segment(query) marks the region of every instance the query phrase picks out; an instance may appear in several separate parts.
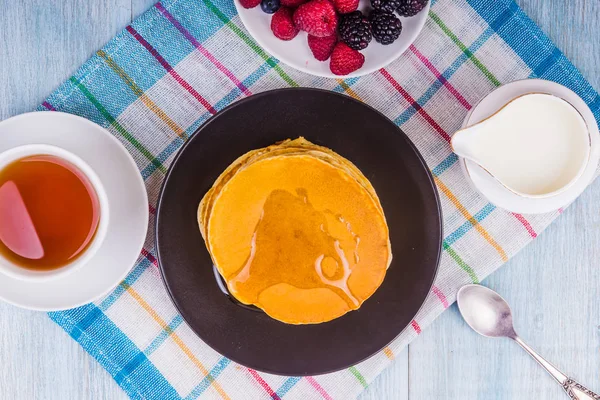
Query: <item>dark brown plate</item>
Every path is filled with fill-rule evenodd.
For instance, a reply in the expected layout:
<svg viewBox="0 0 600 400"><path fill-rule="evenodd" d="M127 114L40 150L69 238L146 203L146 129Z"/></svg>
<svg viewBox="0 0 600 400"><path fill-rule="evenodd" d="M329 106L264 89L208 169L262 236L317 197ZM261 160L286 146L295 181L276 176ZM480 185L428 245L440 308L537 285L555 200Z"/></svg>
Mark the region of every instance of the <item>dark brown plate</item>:
<svg viewBox="0 0 600 400"><path fill-rule="evenodd" d="M201 339L221 354L245 366L269 373L296 376L328 373L354 365L382 349L407 327L423 304L435 278L441 253L442 221L439 199L431 174L418 151L402 131L383 115L372 108L349 97L325 91L304 88L276 90L251 96L223 110L198 129L177 155L165 179L159 200L156 224L156 246L163 279L173 302L185 320ZM275 320L262 313L238 305L222 292L215 278L211 261L199 231L196 215L199 202L223 170L240 155L285 139L303 136L314 143L328 147L355 163L371 182L380 198L390 230L393 258L383 284L360 308L330 322L314 325L288 325Z"/></svg>

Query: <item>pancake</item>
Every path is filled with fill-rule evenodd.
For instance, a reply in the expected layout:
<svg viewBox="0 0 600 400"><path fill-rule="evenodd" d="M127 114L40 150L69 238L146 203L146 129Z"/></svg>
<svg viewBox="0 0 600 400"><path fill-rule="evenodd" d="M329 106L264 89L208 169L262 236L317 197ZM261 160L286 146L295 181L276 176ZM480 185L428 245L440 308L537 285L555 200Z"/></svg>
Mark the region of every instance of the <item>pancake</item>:
<svg viewBox="0 0 600 400"><path fill-rule="evenodd" d="M372 186L356 166L346 159L340 156L328 148L316 145L301 137L297 139L293 140L288 139L284 141L268 147L248 152L237 159L221 174L213 186L202 200L199 210L198 217L202 235L205 236L204 225L204 221L209 213L212 206L212 196L220 191L220 189L237 171L245 165L264 158L282 155L287 155L297 153L309 153L319 158L344 168L368 190L383 214L379 200Z"/></svg>
<svg viewBox="0 0 600 400"><path fill-rule="evenodd" d="M277 320L291 324L311 324L329 321L358 308L382 283L391 260L391 249L388 229L382 207L370 182L351 162L332 151L300 138L246 153L233 162L219 177L201 201L198 210L199 227L215 266L223 277L231 294L242 303L255 305Z"/></svg>

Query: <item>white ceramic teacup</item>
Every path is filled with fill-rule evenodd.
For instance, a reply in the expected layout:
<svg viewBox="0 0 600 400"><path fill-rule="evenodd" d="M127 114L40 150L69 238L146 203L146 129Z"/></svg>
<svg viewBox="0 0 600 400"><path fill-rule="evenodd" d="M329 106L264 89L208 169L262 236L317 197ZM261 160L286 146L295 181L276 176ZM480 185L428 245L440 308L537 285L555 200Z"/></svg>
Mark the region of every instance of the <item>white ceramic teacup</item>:
<svg viewBox="0 0 600 400"><path fill-rule="evenodd" d="M52 270L37 270L29 269L19 266L0 254L0 273L4 274L17 279L40 281L54 279L72 272L81 267L91 259L100 247L105 238L109 221L109 212L108 199L102 183L97 175L89 165L78 156L60 147L43 144L29 144L10 149L0 154L0 171L9 164L23 158L36 155L51 155L62 159L72 164L87 177L97 195L99 206L99 220L94 237L87 247L88 248L70 263Z"/></svg>

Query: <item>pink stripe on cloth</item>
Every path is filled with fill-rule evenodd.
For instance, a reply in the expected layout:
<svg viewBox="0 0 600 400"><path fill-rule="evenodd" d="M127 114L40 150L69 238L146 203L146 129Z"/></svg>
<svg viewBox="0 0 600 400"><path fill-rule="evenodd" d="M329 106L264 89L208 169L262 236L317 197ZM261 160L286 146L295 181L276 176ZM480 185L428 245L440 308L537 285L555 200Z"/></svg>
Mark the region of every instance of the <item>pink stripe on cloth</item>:
<svg viewBox="0 0 600 400"><path fill-rule="evenodd" d="M449 304L446 297L443 293L437 286L433 285L432 287L432 291L440 300L441 301L444 308L448 308L449 306Z"/></svg>
<svg viewBox="0 0 600 400"><path fill-rule="evenodd" d="M156 258L147 250L144 247L141 252L141 254L151 262L154 266L158 267L158 262Z"/></svg>
<svg viewBox="0 0 600 400"><path fill-rule="evenodd" d="M412 320L411 323L411 325L417 334L419 334L421 333L421 329L418 323L414 320Z"/></svg>
<svg viewBox="0 0 600 400"><path fill-rule="evenodd" d="M537 234L531 225L521 214L513 213L513 214L516 218L525 228L532 238L536 238Z"/></svg>
<svg viewBox="0 0 600 400"><path fill-rule="evenodd" d="M273 400L281 400L279 396L274 390L269 386L267 382L263 380L261 376L258 373L258 372L250 368L247 369L252 376L265 390Z"/></svg>
<svg viewBox="0 0 600 400"><path fill-rule="evenodd" d="M448 81L435 67L413 44L409 48L421 61L436 77L455 97L467 110L470 110L472 107L468 102Z"/></svg>
<svg viewBox="0 0 600 400"><path fill-rule="evenodd" d="M45 101L42 104L45 108L51 111L56 111L55 107L50 104L49 102Z"/></svg>
<svg viewBox="0 0 600 400"><path fill-rule="evenodd" d="M450 135L442 128L433 119L414 99L389 73L388 71L382 68L380 72L397 91L404 97L406 101L410 103L410 106L414 107L429 124L439 133L441 137L449 143L451 139Z"/></svg>
<svg viewBox="0 0 600 400"><path fill-rule="evenodd" d="M173 78L193 96L212 114L216 114L216 111L209 102L196 91L188 82L184 80L162 56L158 52L152 45L148 42L130 25L125 28L142 46L148 50Z"/></svg>
<svg viewBox="0 0 600 400"><path fill-rule="evenodd" d="M181 32L184 37L210 61L237 86L243 92L247 95L251 95L250 91L241 81L237 79L233 73L229 70L199 43L181 24L169 11L165 9L163 5L159 1L155 6L165 17L168 20Z"/></svg>
<svg viewBox="0 0 600 400"><path fill-rule="evenodd" d="M322 387L313 377L308 376L306 379L324 399L329 400L333 400L333 399Z"/></svg>

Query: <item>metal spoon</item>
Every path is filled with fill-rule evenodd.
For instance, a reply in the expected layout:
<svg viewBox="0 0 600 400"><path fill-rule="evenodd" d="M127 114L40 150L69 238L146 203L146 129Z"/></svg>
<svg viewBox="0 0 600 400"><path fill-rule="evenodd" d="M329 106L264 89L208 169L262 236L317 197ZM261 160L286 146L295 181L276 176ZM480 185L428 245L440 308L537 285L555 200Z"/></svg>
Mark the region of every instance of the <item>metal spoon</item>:
<svg viewBox="0 0 600 400"><path fill-rule="evenodd" d="M478 333L487 337L506 337L515 341L532 357L560 384L571 399L578 400L600 400L599 396L562 373L528 346L515 332L513 325L511 310L508 304L502 297L492 290L480 285L466 285L461 288L457 295L457 301L460 312L469 326Z"/></svg>

